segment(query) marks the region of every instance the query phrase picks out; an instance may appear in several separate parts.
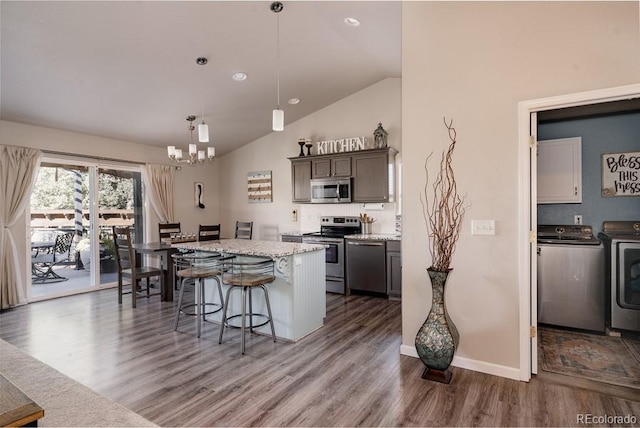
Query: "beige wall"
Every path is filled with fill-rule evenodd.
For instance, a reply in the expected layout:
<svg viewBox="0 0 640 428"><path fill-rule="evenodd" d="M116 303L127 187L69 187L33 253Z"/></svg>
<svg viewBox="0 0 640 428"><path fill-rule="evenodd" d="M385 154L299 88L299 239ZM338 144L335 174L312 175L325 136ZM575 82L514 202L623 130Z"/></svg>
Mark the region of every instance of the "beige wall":
<svg viewBox="0 0 640 428"><path fill-rule="evenodd" d="M289 157L297 157L299 152L298 139L304 137L314 141L357 136L366 136L370 139L379 121L389 133L388 145L400 149L401 141L401 79L389 78L372 85L327 107L286 126L284 131L272 133L222 157L220 170L221 214L223 226L222 237L232 237L236 220L254 221L254 239L277 240L282 231L319 229L318 215L355 215L362 210L359 204L313 205L292 203L291 168ZM247 196L247 172L267 170L272 171L273 203L249 203ZM384 211L375 212L372 216L395 219L395 204L387 204ZM295 209L298 213L297 222L293 222L291 212ZM392 232L395 220L385 222Z"/></svg>
<svg viewBox="0 0 640 428"><path fill-rule="evenodd" d="M448 143L442 117L453 118L458 131L458 146L453 160L459 191L467 196L468 206L446 293L448 309L460 332L461 340L454 364L511 377L517 377L519 364L518 213L522 201L518 186L517 109L521 101L640 82L640 37L638 2L406 2L403 6L403 64L402 117L404 170L403 239L403 353L415 353L414 336L430 309L431 292L426 269L430 264L426 229L418 196L424 181L423 161L430 152L440 153ZM470 228L471 219L492 219L496 221L496 236L471 236Z"/></svg>
<svg viewBox="0 0 640 428"><path fill-rule="evenodd" d="M43 150L54 151L74 154L78 156L91 156L125 160L143 163L170 164L165 149L137 144L127 141L116 140L89 135L4 121L0 121L0 144L37 148ZM219 222L219 202L217 172L218 158L214 163L190 167L186 165L176 172L175 187L175 217L181 221L183 230L196 232L198 224L213 224ZM27 252L27 228L29 223L25 217L24 222L15 225L12 230L21 258L21 263L28 273ZM205 189L205 209L200 209L195 206L194 182L203 182ZM157 237L157 219L152 209L148 209L151 238Z"/></svg>

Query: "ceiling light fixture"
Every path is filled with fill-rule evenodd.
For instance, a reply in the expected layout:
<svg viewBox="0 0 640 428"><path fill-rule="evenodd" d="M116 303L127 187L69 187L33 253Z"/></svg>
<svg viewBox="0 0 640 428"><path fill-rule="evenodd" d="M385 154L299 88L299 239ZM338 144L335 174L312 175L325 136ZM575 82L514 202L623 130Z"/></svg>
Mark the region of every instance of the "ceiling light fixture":
<svg viewBox="0 0 640 428"><path fill-rule="evenodd" d="M167 149L169 158L173 161L180 163L184 163L191 165L207 161L212 162L215 156L215 147L208 146L206 156L204 150L198 150L197 145L193 143L193 132L195 128L193 122L197 117L193 115L186 116L186 119L189 123L188 129L190 133L190 142L188 151L189 157L183 159L183 154L182 149L178 149L174 146L168 146Z"/></svg>
<svg viewBox="0 0 640 428"><path fill-rule="evenodd" d="M288 100L288 103L292 105L295 105L299 103L300 101L300 99L298 98L292 98Z"/></svg>
<svg viewBox="0 0 640 428"><path fill-rule="evenodd" d="M199 142L209 142L209 133L208 126L204 120L204 95L202 95L202 114L201 118L202 122L198 126L198 130ZM198 65L203 66L208 63L208 59L205 57L199 57L195 60ZM203 71L204 74L204 68Z"/></svg>
<svg viewBox="0 0 640 428"><path fill-rule="evenodd" d="M349 25L350 26L358 26L360 25L360 21L358 19L350 17L348 17L344 19L345 24Z"/></svg>
<svg viewBox="0 0 640 428"><path fill-rule="evenodd" d="M233 80L238 81L243 81L247 79L247 74L243 72L237 72L232 75Z"/></svg>
<svg viewBox="0 0 640 428"><path fill-rule="evenodd" d="M277 1L272 3L271 2L270 10L276 14L277 28L277 108L273 110L272 117L272 131L284 131L284 111L280 109L280 55L279 32L279 14L283 9L283 4Z"/></svg>

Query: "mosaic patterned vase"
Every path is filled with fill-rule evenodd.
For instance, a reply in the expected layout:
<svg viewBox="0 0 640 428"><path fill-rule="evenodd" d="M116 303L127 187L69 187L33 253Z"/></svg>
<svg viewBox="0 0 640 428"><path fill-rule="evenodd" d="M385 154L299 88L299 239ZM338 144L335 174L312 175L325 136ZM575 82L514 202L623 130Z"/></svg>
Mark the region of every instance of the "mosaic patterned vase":
<svg viewBox="0 0 640 428"><path fill-rule="evenodd" d="M432 285L432 306L428 316L416 335L415 344L418 355L427 368L423 373L422 378L449 384L451 378L449 367L453 359L459 340L459 333L447 313L444 301L444 290L447 277L451 270L439 271L427 269Z"/></svg>

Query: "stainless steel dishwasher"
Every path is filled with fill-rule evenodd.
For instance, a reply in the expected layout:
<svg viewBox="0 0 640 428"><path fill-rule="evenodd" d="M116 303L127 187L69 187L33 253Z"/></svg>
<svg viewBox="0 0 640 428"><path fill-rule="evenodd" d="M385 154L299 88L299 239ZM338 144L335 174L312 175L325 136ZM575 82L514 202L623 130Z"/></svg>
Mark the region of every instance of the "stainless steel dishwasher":
<svg viewBox="0 0 640 428"><path fill-rule="evenodd" d="M538 323L602 332L605 332L605 306L604 251L602 243L594 237L590 226L563 225L553 226L538 226L537 252L538 256L537 270L538 276Z"/></svg>
<svg viewBox="0 0 640 428"><path fill-rule="evenodd" d="M351 290L387 294L386 275L386 245L384 241L350 239L346 238L346 287Z"/></svg>

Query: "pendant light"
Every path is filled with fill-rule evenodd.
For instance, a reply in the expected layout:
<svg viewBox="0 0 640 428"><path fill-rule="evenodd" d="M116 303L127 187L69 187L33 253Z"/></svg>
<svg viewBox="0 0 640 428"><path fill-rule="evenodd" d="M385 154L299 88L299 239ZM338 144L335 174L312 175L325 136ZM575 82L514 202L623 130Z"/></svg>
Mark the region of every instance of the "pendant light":
<svg viewBox="0 0 640 428"><path fill-rule="evenodd" d="M275 1L271 4L270 9L272 12L276 13L277 29L277 108L273 110L272 119L272 131L284 131L284 111L280 109L280 57L279 34L279 18L278 14L283 10L283 3Z"/></svg>
<svg viewBox="0 0 640 428"><path fill-rule="evenodd" d="M204 120L204 100L202 100L202 109L201 124L198 125L198 130L199 142L204 143L209 142L209 133L208 126ZM203 66L208 63L208 59L205 57L199 57L195 60L197 64Z"/></svg>

